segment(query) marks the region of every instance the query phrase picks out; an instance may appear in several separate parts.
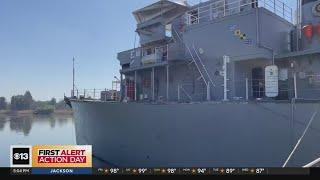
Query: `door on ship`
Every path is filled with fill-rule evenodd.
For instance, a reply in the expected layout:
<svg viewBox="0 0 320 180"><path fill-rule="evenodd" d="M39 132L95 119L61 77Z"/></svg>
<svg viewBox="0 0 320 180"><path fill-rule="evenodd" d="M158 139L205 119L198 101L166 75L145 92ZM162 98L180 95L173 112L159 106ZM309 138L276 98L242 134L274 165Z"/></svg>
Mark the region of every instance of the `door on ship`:
<svg viewBox="0 0 320 180"><path fill-rule="evenodd" d="M252 84L253 98L261 98L263 97L265 93L264 81L264 72L263 68L260 67L252 69Z"/></svg>

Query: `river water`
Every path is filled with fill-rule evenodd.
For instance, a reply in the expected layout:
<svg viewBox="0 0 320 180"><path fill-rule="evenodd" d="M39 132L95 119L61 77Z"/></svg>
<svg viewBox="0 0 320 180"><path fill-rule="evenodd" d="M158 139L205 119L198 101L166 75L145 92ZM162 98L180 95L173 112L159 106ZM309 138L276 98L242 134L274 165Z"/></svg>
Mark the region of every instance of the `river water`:
<svg viewBox="0 0 320 180"><path fill-rule="evenodd" d="M72 115L55 115L45 116L23 115L16 116L0 115L0 142L1 146L0 151L0 167L10 167L9 155L10 157L10 145L52 145L50 144L59 145L74 145L76 144L74 124L74 120Z"/></svg>

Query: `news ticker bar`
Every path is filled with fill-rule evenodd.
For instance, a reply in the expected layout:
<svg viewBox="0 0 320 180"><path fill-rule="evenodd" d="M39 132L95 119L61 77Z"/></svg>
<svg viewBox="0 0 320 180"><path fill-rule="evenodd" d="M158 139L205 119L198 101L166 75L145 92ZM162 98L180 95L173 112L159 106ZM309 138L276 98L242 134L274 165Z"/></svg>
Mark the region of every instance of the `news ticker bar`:
<svg viewBox="0 0 320 180"><path fill-rule="evenodd" d="M215 176L234 175L251 175L255 176L264 175L320 175L320 168L0 168L0 174L19 175L106 175L104 176L113 175L211 175Z"/></svg>

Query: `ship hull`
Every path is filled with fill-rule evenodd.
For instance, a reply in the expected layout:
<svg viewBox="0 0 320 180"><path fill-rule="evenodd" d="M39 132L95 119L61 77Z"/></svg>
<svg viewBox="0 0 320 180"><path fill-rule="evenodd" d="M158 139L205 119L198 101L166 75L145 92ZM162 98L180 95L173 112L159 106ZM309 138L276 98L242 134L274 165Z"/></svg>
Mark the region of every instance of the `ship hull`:
<svg viewBox="0 0 320 180"><path fill-rule="evenodd" d="M93 155L98 158L118 167L251 167L281 167L284 163L312 117L318 108L318 104L296 104L293 112L290 103L210 103L176 104L155 105L139 103L118 103L96 102L73 101L72 106L74 110L77 145L93 145ZM319 157L320 151L320 115L316 114L314 122L287 166L300 167Z"/></svg>

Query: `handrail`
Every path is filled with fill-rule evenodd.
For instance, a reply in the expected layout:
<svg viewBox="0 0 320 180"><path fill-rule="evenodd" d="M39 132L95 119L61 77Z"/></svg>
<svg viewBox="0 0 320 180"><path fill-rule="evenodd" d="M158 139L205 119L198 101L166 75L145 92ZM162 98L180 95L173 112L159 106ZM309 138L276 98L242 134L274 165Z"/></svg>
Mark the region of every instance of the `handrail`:
<svg viewBox="0 0 320 180"><path fill-rule="evenodd" d="M188 51L191 56L192 60L194 61L199 73L200 73L201 76L204 81L204 82L206 85L207 87L208 85L208 81L207 83L202 72L200 69L200 68L195 60L195 59L192 53L190 48L182 39L179 34L174 27L172 29L174 30L178 37L181 42L186 46Z"/></svg>
<svg viewBox="0 0 320 180"><path fill-rule="evenodd" d="M78 90L78 89L73 92L73 96L72 98L80 99L81 100L83 99L95 101L108 101L108 97L109 98L115 101L119 101L120 95L120 90L118 89L110 89L104 88L106 89L88 89ZM103 93L103 97L102 95Z"/></svg>
<svg viewBox="0 0 320 180"><path fill-rule="evenodd" d="M246 7L250 5L259 5L256 7L263 7L268 10L281 17L292 23L293 21L293 12L292 8L283 2L279 0L256 0L252 2L244 3L240 0L232 2L226 3L226 0L222 0L218 1L215 1L209 4L197 7L186 12L186 24L189 25L196 24L200 23L200 19L207 18L209 17L210 21L214 18L224 17L230 15L238 13L242 11L241 9L242 7ZM232 12L237 9L239 10L239 12ZM213 17L215 13L219 17ZM194 16L193 13L197 13ZM223 5L219 5L223 3L224 1Z"/></svg>
<svg viewBox="0 0 320 180"><path fill-rule="evenodd" d="M193 43L193 48L196 54L196 55L198 58L201 64L202 65L204 70L205 70L206 75L207 75L209 80L212 84L214 86L216 85L214 84L212 79L210 75L207 70L207 69L202 61L202 60L199 55L196 49L195 50L195 46Z"/></svg>

